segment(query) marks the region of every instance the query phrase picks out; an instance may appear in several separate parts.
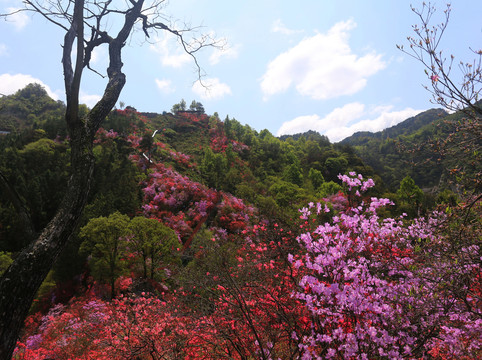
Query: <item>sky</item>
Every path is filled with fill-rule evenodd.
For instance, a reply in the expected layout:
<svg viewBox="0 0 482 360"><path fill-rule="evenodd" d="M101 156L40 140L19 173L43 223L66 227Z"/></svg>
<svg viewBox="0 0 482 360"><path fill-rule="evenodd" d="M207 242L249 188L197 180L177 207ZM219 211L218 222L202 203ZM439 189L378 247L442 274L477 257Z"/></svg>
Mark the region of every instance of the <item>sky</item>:
<svg viewBox="0 0 482 360"><path fill-rule="evenodd" d="M259 131L267 129L275 136L315 130L335 143L358 131L378 131L396 124L425 110L439 106L430 102L431 96L422 86L431 84L421 63L397 49L396 44L408 46L407 37L413 35L412 25L421 23L410 7L421 8L423 1L387 0L249 0L237 1L215 0L173 0L165 3L162 15L176 26L187 24L197 29L195 35L210 34L225 44L223 49L207 47L197 53L197 59L203 70L203 87L197 80L196 68L192 58L183 52L173 35L166 32L155 33L147 42L140 32L136 32L124 47L123 60L127 82L118 101L144 112L169 112L173 105L184 99L188 105L194 100L201 102L210 116L216 112L222 120L228 116ZM40 83L55 100L65 100L61 62L63 31L37 14L23 12L0 22L0 94L9 95L31 82ZM472 50L482 49L482 0L453 0L449 24L439 48L449 57L453 53L456 62L474 60ZM107 80L89 70L83 76L80 101L91 107L100 98ZM102 47L93 54L91 66L103 75L107 65L107 47ZM10 12L22 6L19 0L0 0L0 13ZM445 1L432 1L438 10L432 20L434 25L444 20ZM108 21L108 28L114 31L119 24L119 18ZM458 81L458 70L455 65L453 72L454 79ZM120 7L124 0L114 0Z"/></svg>

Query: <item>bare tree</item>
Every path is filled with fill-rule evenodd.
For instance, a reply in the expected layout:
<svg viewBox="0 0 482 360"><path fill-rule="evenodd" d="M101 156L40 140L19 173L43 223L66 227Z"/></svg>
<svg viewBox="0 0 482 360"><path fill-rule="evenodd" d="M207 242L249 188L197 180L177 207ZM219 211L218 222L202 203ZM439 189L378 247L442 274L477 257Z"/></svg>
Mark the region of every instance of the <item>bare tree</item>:
<svg viewBox="0 0 482 360"><path fill-rule="evenodd" d="M460 194L468 190L477 201L481 200L482 180L482 171L480 167L482 148L482 101L482 49L470 49L474 55L473 60L466 62L461 61L457 63L453 54L447 55L442 50L442 41L450 20L451 7L448 3L442 15L442 22L432 26L433 18L436 14L436 9L433 4L424 2L421 9L412 7L412 11L419 18L419 25L413 25L414 36L407 36L408 48L397 44L397 48L422 63L430 84L423 87L432 94L432 102L440 105L449 111L460 111L464 113L464 118L454 120L448 120L440 125L452 129L446 137L433 140L427 144L436 153L438 158L450 159L451 164L447 174L454 175L458 186L463 185Z"/></svg>
<svg viewBox="0 0 482 360"><path fill-rule="evenodd" d="M430 3L424 3L421 9L412 8L413 12L419 17L420 25L413 25L414 36L407 36L409 49L401 45L396 45L399 49L422 63L425 67L425 72L431 82L431 86L424 86L433 96L432 101L451 111L464 110L470 110L479 116L482 115L482 107L476 103L480 100L482 88L482 49L475 50L471 49L475 56L473 60L469 62L460 61L457 66L461 74L455 75L453 71L455 56L451 53L448 60L440 46L450 18L451 7L448 3L444 12L444 20L439 24L431 25L432 18L436 12L436 8ZM460 76L459 81L454 80Z"/></svg>
<svg viewBox="0 0 482 360"><path fill-rule="evenodd" d="M21 198L7 182L5 176L0 176L0 182L11 195L12 202L21 216L32 238L31 244L17 256L13 263L0 279L0 359L7 359L11 358L21 328L36 293L51 267L75 230L86 202L91 184L94 165L92 150L94 136L100 125L115 105L126 81L126 77L122 70L122 51L130 36L137 30L142 32L147 39L155 32L166 31L176 36L180 45L192 57L200 80L201 69L195 56L198 51L207 46L218 46L217 42L209 35L192 36L186 40L187 34L196 34L195 29L187 26L182 29L175 29L167 17L163 17L164 0L147 1L143 0L114 1L110 0L23 0L24 8L15 11L26 11L39 14L65 31L62 54L62 60L66 97L66 107L65 120L69 131L71 151L71 174L68 185L68 189L55 215L48 225L41 231L35 231L30 223L28 211L22 203ZM102 45L108 45L109 64L106 70L107 83L102 97L84 118L79 116L79 95L84 69L91 69L90 62L93 50ZM117 31L107 30L108 25L121 24ZM5 19L14 13L0 15Z"/></svg>

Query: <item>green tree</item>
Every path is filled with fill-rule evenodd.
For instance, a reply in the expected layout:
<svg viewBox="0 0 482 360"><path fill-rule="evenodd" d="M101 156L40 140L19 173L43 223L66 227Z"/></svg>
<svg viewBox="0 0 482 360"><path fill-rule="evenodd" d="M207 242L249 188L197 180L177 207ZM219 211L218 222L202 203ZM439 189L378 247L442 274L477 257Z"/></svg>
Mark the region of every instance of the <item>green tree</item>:
<svg viewBox="0 0 482 360"><path fill-rule="evenodd" d="M269 192L275 200L278 205L282 208L289 209L295 209L300 202L305 199L306 195L304 191L298 186L292 183L277 179L274 184L269 187Z"/></svg>
<svg viewBox="0 0 482 360"><path fill-rule="evenodd" d="M180 103L174 104L172 107L171 112L175 114L179 113L177 112L185 111L186 109L186 103L184 99L181 99Z"/></svg>
<svg viewBox="0 0 482 360"><path fill-rule="evenodd" d="M102 217L91 219L86 226L82 227L80 233L80 237L84 239L80 247L79 252L83 255L90 255L89 267L93 276L100 281L107 279L111 287L111 298L115 297L115 280L126 272L127 268L126 256L127 244L126 236L128 235L129 217L116 212L107 217Z"/></svg>
<svg viewBox="0 0 482 360"><path fill-rule="evenodd" d="M401 201L409 205L411 212L410 210L412 216L419 215L420 210L420 206L424 198L424 194L422 190L417 186L412 178L408 175L400 182L400 187L397 191L397 195L398 195Z"/></svg>
<svg viewBox="0 0 482 360"><path fill-rule="evenodd" d="M308 176L313 186L314 190L316 190L324 183L324 179L322 174L321 171L311 168L310 169Z"/></svg>
<svg viewBox="0 0 482 360"><path fill-rule="evenodd" d="M132 237L130 240L141 259L143 270L143 276L146 280L148 276L148 265L150 265L149 272L150 279L155 279L156 268L162 260L166 264L174 262L178 259L177 250L181 245L176 232L155 219L150 219L140 216L131 219L129 226L129 232Z"/></svg>
<svg viewBox="0 0 482 360"><path fill-rule="evenodd" d="M203 104L194 100L193 100L189 108L189 110L199 112L197 113L204 114L205 112L205 110Z"/></svg>
<svg viewBox="0 0 482 360"><path fill-rule="evenodd" d="M325 168L327 172L329 175L329 179L332 180L336 180L338 174L343 174L346 170L348 166L348 162L346 158L339 156L341 157L331 157L326 159L325 164Z"/></svg>
<svg viewBox="0 0 482 360"><path fill-rule="evenodd" d="M285 176L286 180L292 183L301 187L303 184L303 176L299 165L295 163L289 164L285 172Z"/></svg>
<svg viewBox="0 0 482 360"><path fill-rule="evenodd" d="M68 165L68 157L67 146L46 138L44 130L25 131L4 148L0 150L0 188L3 181L3 188L0 192L0 213L2 217L3 226L0 226L0 249L17 252L30 243L37 230L42 228L50 221L62 199L63 192L67 186L68 174L66 170ZM12 201L17 202L17 206L25 209L24 213L29 219L24 221L12 205ZM20 198L16 198L15 193L22 194ZM11 190L5 185L10 184Z"/></svg>
<svg viewBox="0 0 482 360"><path fill-rule="evenodd" d="M322 152L321 148L317 142L313 140L308 140L305 145L306 162L309 164L316 162L321 162L322 160Z"/></svg>
<svg viewBox="0 0 482 360"><path fill-rule="evenodd" d="M139 182L140 170L128 157L133 148L122 138L116 138L114 139L109 139L101 144L96 145L93 150L96 160L91 195L85 209L83 219L87 219L103 216L107 216L116 211L132 216L138 210L141 203L142 196L139 187Z"/></svg>
<svg viewBox="0 0 482 360"><path fill-rule="evenodd" d="M325 182L321 184L320 188L318 190L318 194L317 192L318 197L323 198L333 194L335 194L342 190L342 186L332 181L328 181L330 182Z"/></svg>
<svg viewBox="0 0 482 360"><path fill-rule="evenodd" d="M202 160L200 168L203 178L205 179L208 186L213 188L220 189L223 183L228 169L227 164L227 160L225 156L221 153L214 153L209 146L204 152L204 156Z"/></svg>

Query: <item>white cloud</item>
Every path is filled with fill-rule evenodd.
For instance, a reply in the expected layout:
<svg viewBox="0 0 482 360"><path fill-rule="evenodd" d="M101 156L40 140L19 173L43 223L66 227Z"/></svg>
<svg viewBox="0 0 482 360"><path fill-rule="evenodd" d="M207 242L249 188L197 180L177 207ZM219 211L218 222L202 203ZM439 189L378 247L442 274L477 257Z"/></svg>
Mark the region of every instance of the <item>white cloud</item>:
<svg viewBox="0 0 482 360"><path fill-rule="evenodd" d="M16 74L12 75L8 74L2 74L0 77L0 93L4 95L8 95L13 94L26 86L31 83L37 83L44 87L44 88L50 97L55 100L59 100L59 96L51 90L49 86L44 83L40 80L29 75L23 74Z"/></svg>
<svg viewBox="0 0 482 360"><path fill-rule="evenodd" d="M393 111L393 106L381 106L366 110L365 104L357 103L351 103L339 108L335 109L323 118L316 114L298 117L290 121L284 122L278 131L277 135L301 133L310 130L314 130L327 136L333 142L340 141L358 131L365 131L376 132L395 125L423 111L410 108L406 108L398 111Z"/></svg>
<svg viewBox="0 0 482 360"><path fill-rule="evenodd" d="M232 93L230 87L226 84L220 82L218 78L209 78L202 80L202 84L198 81L194 84L192 88L193 92L199 96L203 100L216 100L221 98L227 95L231 95Z"/></svg>
<svg viewBox="0 0 482 360"><path fill-rule="evenodd" d="M174 92L175 90L174 86L172 84L171 80L164 80L166 79L161 80L156 78L155 80L156 84L160 91L166 94Z"/></svg>
<svg viewBox="0 0 482 360"><path fill-rule="evenodd" d="M183 50L182 46L178 44L175 40L173 35L166 33L161 37L157 37L154 41L154 43L150 45L150 49L159 54L160 54L161 63L166 66L177 68L181 67L185 64L191 61L192 58Z"/></svg>
<svg viewBox="0 0 482 360"><path fill-rule="evenodd" d="M286 135L291 135L305 132L309 130L313 130L318 129L319 126L322 125L323 121L318 115L314 114L312 115L306 115L297 117L294 119L283 123L277 133L277 136Z"/></svg>
<svg viewBox="0 0 482 360"><path fill-rule="evenodd" d="M102 62L106 62L108 61L108 57L107 48L103 46L99 47L98 45L97 47L95 47L91 54L91 61L90 59L91 64L93 64ZM76 50L75 53L76 55Z"/></svg>
<svg viewBox="0 0 482 360"><path fill-rule="evenodd" d="M264 94L265 100L272 95L286 91L293 85L301 95L319 100L338 97L344 95L352 95L365 87L368 77L383 69L387 65L381 59L381 54L371 53L361 56L353 53L348 43L349 33L356 25L352 20L335 24L328 32L323 34L319 33L311 37L306 38L287 51L279 55L269 63L266 71L261 80L261 88Z"/></svg>
<svg viewBox="0 0 482 360"><path fill-rule="evenodd" d="M3 56L8 54L7 47L5 44L1 43L0 44L0 56Z"/></svg>
<svg viewBox="0 0 482 360"><path fill-rule="evenodd" d="M81 90L79 96L79 102L86 105L90 108L93 108L101 98L101 96L99 95L90 95Z"/></svg>
<svg viewBox="0 0 482 360"><path fill-rule="evenodd" d="M283 22L282 23L281 19L278 19L274 21L271 27L271 32L284 34L285 35L290 35L303 32L303 30L294 30L287 28Z"/></svg>
<svg viewBox="0 0 482 360"><path fill-rule="evenodd" d="M340 108L336 108L330 113L323 118L316 114L298 117L290 121L283 123L278 131L278 135L299 133L311 130L319 131L322 134L336 127L342 127L359 118L364 114L365 106L360 103L350 103Z"/></svg>
<svg viewBox="0 0 482 360"><path fill-rule="evenodd" d="M30 18L29 17L24 11L20 11L20 10L21 9L17 8L10 7L6 9L6 13L8 13L12 14L7 17L7 22L14 26L16 30L21 30L30 22Z"/></svg>
<svg viewBox="0 0 482 360"><path fill-rule="evenodd" d="M226 46L226 48L219 49L217 48L214 50L209 58L209 62L211 65L215 65L219 63L221 59L221 58L234 59L238 57L239 54L240 44L233 46Z"/></svg>

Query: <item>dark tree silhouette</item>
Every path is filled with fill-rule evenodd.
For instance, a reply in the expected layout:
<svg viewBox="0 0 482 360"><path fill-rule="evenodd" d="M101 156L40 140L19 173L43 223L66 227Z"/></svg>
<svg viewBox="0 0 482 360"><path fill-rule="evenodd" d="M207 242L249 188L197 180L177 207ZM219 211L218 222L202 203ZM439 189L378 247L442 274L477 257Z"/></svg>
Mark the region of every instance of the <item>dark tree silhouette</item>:
<svg viewBox="0 0 482 360"><path fill-rule="evenodd" d="M14 12L23 11L37 13L65 31L62 53L62 60L66 97L66 107L65 120L69 131L71 151L71 173L67 191L54 217L43 230L33 229L28 212L14 188L6 183L5 176L0 176L1 187L11 194L12 201L32 238L31 244L19 254L0 280L0 359L7 359L11 358L21 328L36 293L51 267L75 230L86 202L91 184L94 164L92 150L94 136L100 125L115 105L126 81L126 77L122 70L122 51L131 34L137 29L142 31L148 41L152 33L166 31L176 36L183 49L192 56L200 80L201 70L195 55L202 47L219 45L212 37L205 35L196 36L197 29L186 26L182 29L175 29L163 14L164 0L145 1L141 0L132 0L120 2L109 0L51 0L47 1L25 0L23 8ZM107 83L102 97L92 109L82 118L79 114L79 95L82 76L85 69L91 69L90 62L93 50L102 45L108 45L109 64L106 70ZM105 24L122 23L117 33L109 29ZM0 14L4 19L14 14Z"/></svg>

